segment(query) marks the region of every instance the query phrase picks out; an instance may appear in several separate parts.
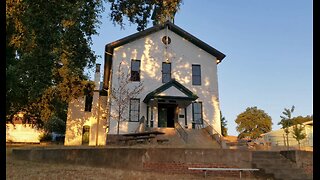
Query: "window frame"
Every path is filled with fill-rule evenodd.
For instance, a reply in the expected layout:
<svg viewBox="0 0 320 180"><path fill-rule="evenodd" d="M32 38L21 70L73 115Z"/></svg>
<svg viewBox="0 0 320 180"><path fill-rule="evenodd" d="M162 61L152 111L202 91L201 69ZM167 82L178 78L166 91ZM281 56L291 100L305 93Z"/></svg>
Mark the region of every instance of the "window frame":
<svg viewBox="0 0 320 180"><path fill-rule="evenodd" d="M200 114L201 118L201 124L203 124L203 103L201 102L192 102L192 109L193 123L196 123L195 118L195 114ZM200 104L200 113L195 113L195 110L194 105L196 104Z"/></svg>
<svg viewBox="0 0 320 180"><path fill-rule="evenodd" d="M192 64L192 85L201 86L202 83L200 82L202 81L201 76L201 65L199 64ZM197 74L196 76L194 72L194 67L199 67L199 75ZM195 77L199 77L200 81L199 79L199 83L196 83L195 81Z"/></svg>
<svg viewBox="0 0 320 180"><path fill-rule="evenodd" d="M131 59L130 75L130 81L137 82L139 82L141 78L140 79L141 71L141 60L133 59ZM139 63L138 70L139 71L133 71L133 63L135 63L137 62ZM133 73L134 72L136 72L138 74L136 78Z"/></svg>
<svg viewBox="0 0 320 180"><path fill-rule="evenodd" d="M86 95L85 98L85 107L84 111L87 112L91 112L92 111L93 97L92 95Z"/></svg>
<svg viewBox="0 0 320 180"><path fill-rule="evenodd" d="M129 105L129 122L139 122L140 116L140 98L130 98ZM134 111L134 112L137 111L138 113L138 119L136 121L131 119L131 112ZM131 105L132 107L132 103L133 99L134 101L138 101L138 110L133 110L132 111Z"/></svg>
<svg viewBox="0 0 320 180"><path fill-rule="evenodd" d="M162 62L162 72L161 70L162 74L162 83L166 83L172 80L171 75L172 70L172 66L171 62ZM164 73L164 64L169 64L170 65L169 72L170 73ZM169 75L170 79L166 82L164 80L164 74L167 75Z"/></svg>

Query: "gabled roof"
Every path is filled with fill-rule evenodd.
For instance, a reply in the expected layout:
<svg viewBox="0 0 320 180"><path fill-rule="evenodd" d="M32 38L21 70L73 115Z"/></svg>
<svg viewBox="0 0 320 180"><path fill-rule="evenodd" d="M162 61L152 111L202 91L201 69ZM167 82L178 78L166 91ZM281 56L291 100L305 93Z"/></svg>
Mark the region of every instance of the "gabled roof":
<svg viewBox="0 0 320 180"><path fill-rule="evenodd" d="M198 97L197 95L193 94L194 93L181 84L174 79L172 79L172 80L164 84L158 88L146 95L145 100L144 98L143 102L148 103L150 99L156 98L161 99L177 99L193 101L197 99ZM187 96L174 96L160 95L160 93L161 93L170 88L170 87L174 87Z"/></svg>
<svg viewBox="0 0 320 180"><path fill-rule="evenodd" d="M225 54L212 47L194 36L177 26L169 21L165 22L165 23L154 26L143 31L139 32L118 40L108 44L105 47L105 53L104 74L104 85L103 89L106 90L109 88L109 84L110 72L112 65L112 60L113 52L114 48L121 46L125 44L129 43L146 36L153 33L161 30L167 27L168 27L168 29L179 35L200 48L212 55L216 57L219 61L220 62L225 58Z"/></svg>
<svg viewBox="0 0 320 180"><path fill-rule="evenodd" d="M112 50L117 47L118 47L146 36L153 33L161 30L167 27L172 31L184 38L190 42L214 56L219 60L222 61L225 57L225 55L221 52L212 47L194 36L177 26L169 21L165 22L165 23L154 26L143 31L139 32L136 33L121 39L108 44L107 44L105 48L106 52L111 53L112 55Z"/></svg>

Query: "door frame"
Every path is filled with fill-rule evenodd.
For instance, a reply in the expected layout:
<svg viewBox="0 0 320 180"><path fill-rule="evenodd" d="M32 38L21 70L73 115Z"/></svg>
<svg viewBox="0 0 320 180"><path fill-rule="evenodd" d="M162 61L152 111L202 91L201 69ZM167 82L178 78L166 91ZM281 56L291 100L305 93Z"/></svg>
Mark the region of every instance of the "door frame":
<svg viewBox="0 0 320 180"><path fill-rule="evenodd" d="M169 128L173 128L176 126L174 125L176 121L178 116L177 111L178 105L176 104L159 103L158 103L158 127L163 128L168 128L168 122L169 120L168 115L169 117L168 109L171 108L172 108L173 112L172 127L169 127ZM166 114L166 125L165 127L161 127L159 126L160 118L160 112L162 108L165 108L167 113Z"/></svg>

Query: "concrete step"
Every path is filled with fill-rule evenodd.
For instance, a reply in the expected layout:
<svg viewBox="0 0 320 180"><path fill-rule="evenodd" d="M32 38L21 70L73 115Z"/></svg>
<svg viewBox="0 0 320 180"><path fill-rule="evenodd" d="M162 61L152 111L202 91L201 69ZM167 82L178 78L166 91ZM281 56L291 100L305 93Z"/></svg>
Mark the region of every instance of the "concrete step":
<svg viewBox="0 0 320 180"><path fill-rule="evenodd" d="M157 144L157 146L166 147L170 146L175 147L182 147L186 144L185 143L178 133L176 132L175 128L154 128L151 130L156 130L165 133L164 135L159 135L155 137L155 141L156 143L158 139L168 139L168 142L160 144Z"/></svg>
<svg viewBox="0 0 320 180"><path fill-rule="evenodd" d="M277 173L273 174L275 175L275 178L280 179L285 179L283 180L291 179L289 180L294 179L304 179L302 180L311 179L309 178L305 175L301 174L291 174L280 172L282 173Z"/></svg>
<svg viewBox="0 0 320 180"><path fill-rule="evenodd" d="M302 174L302 172L300 172L301 170L297 168L288 168L274 167L271 167L267 168L263 168L267 171L265 172L271 173L276 172L292 174Z"/></svg>
<svg viewBox="0 0 320 180"><path fill-rule="evenodd" d="M272 164L294 164L290 162L290 160L285 159L281 158L273 159L268 158L270 159L253 159L252 161L253 163L257 163Z"/></svg>
<svg viewBox="0 0 320 180"><path fill-rule="evenodd" d="M155 130L166 133L163 135L156 136L155 141L156 143L158 138L159 139L168 139L169 141L165 143L157 145L158 146L163 146L167 147L168 146L177 147L181 147L202 148L207 148L220 149L221 147L218 142L213 139L205 129L185 129L185 130L188 135L188 140L189 141L185 142L175 128L153 128L150 130Z"/></svg>
<svg viewBox="0 0 320 180"><path fill-rule="evenodd" d="M255 158L271 158L278 157L280 156L279 152L275 151L256 151L252 153L252 157Z"/></svg>
<svg viewBox="0 0 320 180"><path fill-rule="evenodd" d="M299 179L308 178L306 177L310 178L309 176L304 173L301 169L297 168L279 167L275 167L270 165L268 166L254 165L255 168L257 168L261 169L264 173L269 174L273 174L275 178L280 179L291 179L295 178Z"/></svg>
<svg viewBox="0 0 320 180"><path fill-rule="evenodd" d="M253 163L255 164L257 168L273 168L278 169L276 168L287 169L291 169L294 168L290 166L292 165L282 164L284 165L276 165L276 166L272 164L268 163Z"/></svg>
<svg viewBox="0 0 320 180"><path fill-rule="evenodd" d="M212 138L205 130L206 129L186 129L186 131L188 135L188 139L187 146L192 147L197 147L212 148L217 149L221 148L219 144L213 139Z"/></svg>
<svg viewBox="0 0 320 180"><path fill-rule="evenodd" d="M304 171L295 164L288 159L287 159L278 153L280 152L263 152L259 151L261 152L253 152L252 154L252 158L253 166L256 168L260 168L263 173L268 174L273 174L274 179L283 179L285 180L290 179L288 180L295 179L312 179L312 177L307 175Z"/></svg>

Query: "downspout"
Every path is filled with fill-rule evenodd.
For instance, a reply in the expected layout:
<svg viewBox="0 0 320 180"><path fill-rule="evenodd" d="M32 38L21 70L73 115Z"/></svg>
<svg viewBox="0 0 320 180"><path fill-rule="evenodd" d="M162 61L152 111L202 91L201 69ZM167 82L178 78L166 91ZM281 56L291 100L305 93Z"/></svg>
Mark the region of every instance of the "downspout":
<svg viewBox="0 0 320 180"><path fill-rule="evenodd" d="M98 146L98 138L99 124L100 114L101 106L100 108L101 104L101 98L99 94L98 99L98 115L97 120L96 135L96 146Z"/></svg>
<svg viewBox="0 0 320 180"><path fill-rule="evenodd" d="M108 132L110 128L110 122L111 116L110 111L111 113L111 103L110 99L112 78L112 64L113 48L110 43L105 46L105 56L104 71L104 75L103 80L104 78L103 89L105 92L106 90L108 94L106 95L108 96L107 101L107 113L108 115L107 124Z"/></svg>

